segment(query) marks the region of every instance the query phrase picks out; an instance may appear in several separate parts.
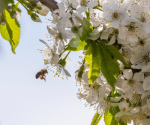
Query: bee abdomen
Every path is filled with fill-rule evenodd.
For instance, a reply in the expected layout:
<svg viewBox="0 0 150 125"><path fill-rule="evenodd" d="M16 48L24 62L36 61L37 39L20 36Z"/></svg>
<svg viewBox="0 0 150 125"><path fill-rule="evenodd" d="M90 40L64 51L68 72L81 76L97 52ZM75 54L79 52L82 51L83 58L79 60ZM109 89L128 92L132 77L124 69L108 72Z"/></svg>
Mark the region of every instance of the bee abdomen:
<svg viewBox="0 0 150 125"><path fill-rule="evenodd" d="M41 74L43 73L39 72L35 75L36 79L40 77L40 75L43 75Z"/></svg>

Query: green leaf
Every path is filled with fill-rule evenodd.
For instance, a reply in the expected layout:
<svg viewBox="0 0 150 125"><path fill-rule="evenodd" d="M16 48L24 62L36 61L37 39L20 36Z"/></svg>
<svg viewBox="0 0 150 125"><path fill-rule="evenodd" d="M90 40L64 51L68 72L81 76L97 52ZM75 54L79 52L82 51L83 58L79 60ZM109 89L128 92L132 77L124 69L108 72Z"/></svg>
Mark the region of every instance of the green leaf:
<svg viewBox="0 0 150 125"><path fill-rule="evenodd" d="M1 25L1 35L4 39L9 41L11 45L12 49L12 51L15 55L15 49L17 46L19 42L20 36L20 28L19 24L17 20L11 18L9 12L6 10L2 11L4 12L6 23L5 25Z"/></svg>
<svg viewBox="0 0 150 125"><path fill-rule="evenodd" d="M120 119L119 124L120 125L127 125L127 123L123 123Z"/></svg>
<svg viewBox="0 0 150 125"><path fill-rule="evenodd" d="M0 11L2 11L7 8L8 4L10 3L14 3L14 0L0 0Z"/></svg>
<svg viewBox="0 0 150 125"><path fill-rule="evenodd" d="M87 66L88 64L90 68L89 69L88 75L89 81L89 85L93 85L91 84L98 78L101 68L101 60L100 53L99 49L100 49L98 44L94 43L91 43L89 46L89 47L86 52L85 59Z"/></svg>
<svg viewBox="0 0 150 125"><path fill-rule="evenodd" d="M112 115L109 111L109 109L106 113L105 111L104 117L104 121L106 125L111 125L111 123L113 116ZM116 124L115 123L115 125L116 125Z"/></svg>
<svg viewBox="0 0 150 125"><path fill-rule="evenodd" d="M95 29L90 33L88 38L92 40L97 40L100 36L100 32L96 29Z"/></svg>
<svg viewBox="0 0 150 125"><path fill-rule="evenodd" d="M69 41L71 42L69 43L71 47L75 48L79 46L80 42L79 34L78 36L76 33L76 37L75 37Z"/></svg>
<svg viewBox="0 0 150 125"><path fill-rule="evenodd" d="M90 15L89 12L85 12L86 14L87 19L89 20L90 19Z"/></svg>
<svg viewBox="0 0 150 125"><path fill-rule="evenodd" d="M117 76L119 72L119 65L116 58L112 55L113 54L109 52L105 44L102 42L96 43L94 42L90 44L89 47L86 52L85 59L88 66L89 64L89 70L88 75L89 81L89 85L93 85L91 84L98 78L100 71L100 69L107 80L108 83L112 86L114 86L115 81L116 83Z"/></svg>
<svg viewBox="0 0 150 125"><path fill-rule="evenodd" d="M120 120L118 123L115 119L115 116L120 110L118 106L116 107L111 107L109 111L108 109L104 114L104 120L106 125L127 125L127 123L124 123Z"/></svg>
<svg viewBox="0 0 150 125"><path fill-rule="evenodd" d="M100 121L102 117L102 115L101 115L97 112L96 112L92 120L91 125L98 125L98 124Z"/></svg>
<svg viewBox="0 0 150 125"><path fill-rule="evenodd" d="M116 58L112 55L113 54L109 52L106 46L103 42L99 41L100 46L99 50L100 54L100 63L101 61L100 67L101 65L101 70L103 74L107 80L108 83L112 86L114 86L115 81L116 83L117 76L119 72L119 65Z"/></svg>
<svg viewBox="0 0 150 125"><path fill-rule="evenodd" d="M70 46L70 43L68 46L65 50L75 51L79 51L82 50L87 49L88 45L89 47L90 41L86 40L88 41L81 41L80 39L80 45L79 43L78 47L75 48Z"/></svg>
<svg viewBox="0 0 150 125"><path fill-rule="evenodd" d="M6 0L2 0L0 4L0 12L4 10L7 6L8 4Z"/></svg>
<svg viewBox="0 0 150 125"><path fill-rule="evenodd" d="M19 5L19 2L17 2L16 7L20 6Z"/></svg>
<svg viewBox="0 0 150 125"><path fill-rule="evenodd" d="M117 59L121 61L126 67L130 67L130 65L126 63L122 55L117 48L112 45L107 45L107 48L110 53L112 53L113 56Z"/></svg>
<svg viewBox="0 0 150 125"><path fill-rule="evenodd" d="M122 121L117 122L115 119L116 112L117 113L120 111L119 107L111 107L110 110L107 110L104 115L104 120L106 125L127 125L121 122Z"/></svg>
<svg viewBox="0 0 150 125"><path fill-rule="evenodd" d="M7 1L8 5L10 3L14 3L14 0L4 0Z"/></svg>
<svg viewBox="0 0 150 125"><path fill-rule="evenodd" d="M83 40L87 37L89 36L90 32L92 32L93 28L89 21L88 20L84 18L82 22L82 26L83 30L81 37L81 40Z"/></svg>
<svg viewBox="0 0 150 125"><path fill-rule="evenodd" d="M111 97L116 97L120 96L120 95L116 89L116 87L114 87L111 93L110 92Z"/></svg>

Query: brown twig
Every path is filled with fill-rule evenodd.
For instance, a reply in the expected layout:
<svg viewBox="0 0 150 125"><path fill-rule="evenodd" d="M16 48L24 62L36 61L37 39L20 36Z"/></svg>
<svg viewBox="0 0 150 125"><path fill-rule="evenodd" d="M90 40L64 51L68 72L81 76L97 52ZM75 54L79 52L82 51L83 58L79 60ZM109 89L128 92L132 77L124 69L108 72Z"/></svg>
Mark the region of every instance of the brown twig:
<svg viewBox="0 0 150 125"><path fill-rule="evenodd" d="M58 9L57 2L54 0L39 0L40 2L49 8L49 9L54 11L54 10Z"/></svg>

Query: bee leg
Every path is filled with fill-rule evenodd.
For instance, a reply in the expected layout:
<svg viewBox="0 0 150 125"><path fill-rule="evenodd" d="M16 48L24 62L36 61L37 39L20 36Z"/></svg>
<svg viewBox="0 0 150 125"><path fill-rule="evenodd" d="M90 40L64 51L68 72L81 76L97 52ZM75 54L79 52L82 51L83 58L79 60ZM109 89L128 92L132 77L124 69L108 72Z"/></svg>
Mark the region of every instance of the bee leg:
<svg viewBox="0 0 150 125"><path fill-rule="evenodd" d="M46 82L46 76L43 77Z"/></svg>
<svg viewBox="0 0 150 125"><path fill-rule="evenodd" d="M40 79L43 79L42 75L41 77L40 75Z"/></svg>
<svg viewBox="0 0 150 125"><path fill-rule="evenodd" d="M43 78L45 81L47 80L43 77Z"/></svg>

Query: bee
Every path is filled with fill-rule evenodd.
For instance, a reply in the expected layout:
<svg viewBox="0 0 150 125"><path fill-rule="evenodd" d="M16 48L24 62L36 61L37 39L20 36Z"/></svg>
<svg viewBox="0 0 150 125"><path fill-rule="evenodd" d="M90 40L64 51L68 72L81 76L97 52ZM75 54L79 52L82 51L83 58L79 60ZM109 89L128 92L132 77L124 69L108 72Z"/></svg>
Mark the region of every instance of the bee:
<svg viewBox="0 0 150 125"><path fill-rule="evenodd" d="M46 81L45 77L46 79L46 74L45 76L46 72L48 75L48 73L47 69L43 69L41 70L38 72L37 72L35 76L37 80L40 76L40 79L44 79Z"/></svg>

